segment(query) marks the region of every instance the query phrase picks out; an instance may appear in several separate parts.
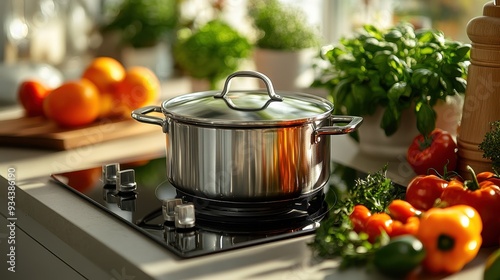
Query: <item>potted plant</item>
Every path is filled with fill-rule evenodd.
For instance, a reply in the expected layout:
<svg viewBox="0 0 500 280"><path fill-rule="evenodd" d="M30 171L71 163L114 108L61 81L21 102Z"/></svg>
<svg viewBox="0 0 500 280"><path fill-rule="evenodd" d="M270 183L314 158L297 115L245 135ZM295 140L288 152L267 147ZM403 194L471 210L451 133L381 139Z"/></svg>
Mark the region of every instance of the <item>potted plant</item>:
<svg viewBox="0 0 500 280"><path fill-rule="evenodd" d="M247 38L221 19L215 19L209 21L197 29L185 28L179 30L178 37L173 49L173 55L180 68L193 78L200 79L208 81L210 89L216 89L220 81L230 74L236 71L243 59L248 58L251 52L252 46Z"/></svg>
<svg viewBox="0 0 500 280"><path fill-rule="evenodd" d="M253 27L256 32L254 58L256 70L265 74L270 78L277 89L284 90L291 90L303 87L308 87L312 83L314 76L312 70L312 60L319 53L320 39L317 28L309 24L305 13L297 7L285 4L277 0L250 0L248 6L248 16Z"/></svg>
<svg viewBox="0 0 500 280"><path fill-rule="evenodd" d="M139 65L146 66L150 68L161 77L168 76L173 65L170 52L170 47L179 21L178 0L123 0L119 5L110 7L111 18L110 22L102 26L101 31L104 33L112 31L116 31L119 33L123 47L122 59L125 66Z"/></svg>
<svg viewBox="0 0 500 280"><path fill-rule="evenodd" d="M467 70L470 57L470 45L445 39L443 33L437 30L415 30L413 26L407 23L401 23L386 30L382 30L371 25L366 25L352 37L340 39L338 44L325 47L322 55L323 63L315 66L318 74L312 86L326 88L335 106L334 114L351 114L365 117L364 128L359 129L360 148L375 153L381 149L377 144L386 143L398 154L405 153L412 139L419 133L427 136L435 128L437 115L435 109L436 105L451 96L465 93ZM370 119L375 119L376 125L381 129L375 128L367 123ZM400 141L396 145L389 140L400 137ZM402 118L410 118L409 123L402 124ZM381 134L382 140L377 138L375 134ZM371 128L367 136L362 134ZM363 146L363 142L371 146ZM398 144L400 149L394 149Z"/></svg>

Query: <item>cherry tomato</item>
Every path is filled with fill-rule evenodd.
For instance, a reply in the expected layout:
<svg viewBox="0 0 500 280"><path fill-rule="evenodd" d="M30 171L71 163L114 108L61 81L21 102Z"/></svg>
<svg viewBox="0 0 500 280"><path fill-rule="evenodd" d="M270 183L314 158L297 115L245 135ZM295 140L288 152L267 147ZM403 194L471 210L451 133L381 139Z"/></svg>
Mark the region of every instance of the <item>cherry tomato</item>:
<svg viewBox="0 0 500 280"><path fill-rule="evenodd" d="M440 172L447 166L447 171L454 171L457 165L457 153L456 155L457 146L450 133L447 132L440 129L434 129L428 137L424 137L422 134L415 137L407 152L407 160L410 165L417 175L424 175L428 174L429 169L434 169Z"/></svg>
<svg viewBox="0 0 500 280"><path fill-rule="evenodd" d="M395 200L394 200L388 205L387 210L388 210L390 215L393 219L401 222L405 224L408 219L409 218L418 215L419 211L414 208L412 204L411 205L408 201L397 199Z"/></svg>
<svg viewBox="0 0 500 280"><path fill-rule="evenodd" d="M360 232L364 231L365 225L368 219L371 215L371 213L369 209L363 205L358 205L354 206L353 210L349 217L352 224L353 224L353 228L355 232Z"/></svg>
<svg viewBox="0 0 500 280"><path fill-rule="evenodd" d="M369 236L368 240L373 243L379 235L384 231L390 236L391 234L392 229L391 224L392 226L393 221L390 216L386 213L373 213L368 219L365 225L365 231L368 235Z"/></svg>
<svg viewBox="0 0 500 280"><path fill-rule="evenodd" d="M435 175L418 175L409 183L407 187L405 200L418 210L424 211L429 209L433 207L435 203L436 199L440 198L443 190L451 183Z"/></svg>

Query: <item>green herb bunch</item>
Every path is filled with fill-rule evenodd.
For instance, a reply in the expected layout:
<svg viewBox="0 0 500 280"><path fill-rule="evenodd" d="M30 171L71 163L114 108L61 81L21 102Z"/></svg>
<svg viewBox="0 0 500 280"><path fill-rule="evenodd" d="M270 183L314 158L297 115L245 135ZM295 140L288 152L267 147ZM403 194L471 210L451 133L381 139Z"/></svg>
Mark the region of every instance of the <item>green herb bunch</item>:
<svg viewBox="0 0 500 280"><path fill-rule="evenodd" d="M388 235L383 236L374 243L368 242L368 235L364 233L359 234L354 231L349 216L355 205L361 204L367 207L373 213L384 212L392 200L397 199L403 199L405 195L405 188L401 186L393 184L392 180L386 177L387 166L376 172L368 175L363 179L357 178L354 184L343 191L337 193L338 199L331 209L327 218L321 222L321 226L317 230L313 242L309 244L315 254L323 258L341 258L340 268L344 269L349 267L368 264L376 250L388 242ZM328 191L336 191L335 188Z"/></svg>
<svg viewBox="0 0 500 280"><path fill-rule="evenodd" d="M500 120L490 123L491 130L486 133L483 140L479 145L479 149L484 152L483 157L492 161L492 167L497 174L500 170Z"/></svg>
<svg viewBox="0 0 500 280"><path fill-rule="evenodd" d="M125 0L112 9L116 10L112 20L107 24L102 27L102 31L105 32L113 30L117 30L121 32L124 43L129 44L135 48L148 47L153 46L159 42L162 38L168 36L168 33L177 27L179 19L178 4L178 0Z"/></svg>
<svg viewBox="0 0 500 280"><path fill-rule="evenodd" d="M217 82L236 71L240 64L242 59L249 57L251 52L252 46L246 37L242 35L225 22L219 19L215 19L208 22L199 28L194 30L187 28L178 31L178 39L173 48L173 55L180 67L192 77L200 79L207 79L210 83L211 88L215 89Z"/></svg>
<svg viewBox="0 0 500 280"><path fill-rule="evenodd" d="M284 4L277 0L250 0L248 7L248 13L253 25L258 33L256 44L259 48L267 49L293 51L313 47L319 46L319 34L315 27L308 24L307 18L304 12L296 7Z"/></svg>
<svg viewBox="0 0 500 280"><path fill-rule="evenodd" d="M465 92L467 72L470 56L470 45L446 39L441 31L433 30L415 30L413 26L407 23L401 23L386 30L380 29L372 25L366 25L352 37L340 39L338 44L324 47L321 63L316 65L317 77L312 87L323 87L329 91L329 96L336 106L334 113L365 116L373 114L379 106L385 108L380 126L388 137L396 132L398 128L402 112L413 107L417 118L416 125L420 133L427 135L435 128L436 114L433 107L440 100L444 100L449 96Z"/></svg>

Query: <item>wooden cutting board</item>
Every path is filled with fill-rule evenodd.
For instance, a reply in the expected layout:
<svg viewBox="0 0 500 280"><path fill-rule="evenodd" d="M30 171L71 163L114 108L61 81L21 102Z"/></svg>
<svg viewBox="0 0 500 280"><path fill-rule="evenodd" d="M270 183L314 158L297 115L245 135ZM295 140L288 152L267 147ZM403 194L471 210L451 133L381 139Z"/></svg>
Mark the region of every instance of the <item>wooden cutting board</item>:
<svg viewBox="0 0 500 280"><path fill-rule="evenodd" d="M42 117L24 117L16 119L4 120L0 121L0 146L9 146L38 148L56 150L66 150L112 140L141 135L141 134L153 132L161 133L161 127L154 125L139 122L132 119L101 120L91 125L79 128L71 129L60 128L54 123Z"/></svg>

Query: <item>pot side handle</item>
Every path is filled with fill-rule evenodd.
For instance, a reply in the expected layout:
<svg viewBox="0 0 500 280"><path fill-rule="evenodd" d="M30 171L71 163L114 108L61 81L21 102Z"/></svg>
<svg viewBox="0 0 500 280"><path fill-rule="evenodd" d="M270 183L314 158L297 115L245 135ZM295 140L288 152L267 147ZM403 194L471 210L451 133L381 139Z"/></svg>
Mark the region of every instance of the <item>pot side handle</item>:
<svg viewBox="0 0 500 280"><path fill-rule="evenodd" d="M148 116L147 114L154 112L162 113L161 107L157 106L147 106L132 111L131 115L133 119L137 120L137 121L145 123L158 125L162 127L164 131L167 130L165 124L166 124L166 120L158 117L152 116Z"/></svg>
<svg viewBox="0 0 500 280"><path fill-rule="evenodd" d="M356 130L363 122L363 118L358 116L342 116L334 115L329 118L333 124L332 126L328 126L319 128L315 131L315 142L318 142L320 136L325 135L332 135L347 134L352 132ZM348 123L345 125L334 125L337 123Z"/></svg>

